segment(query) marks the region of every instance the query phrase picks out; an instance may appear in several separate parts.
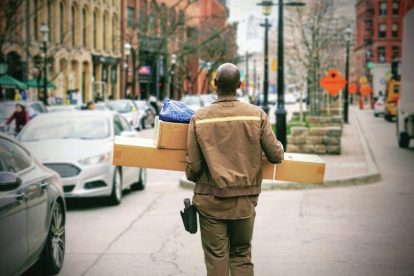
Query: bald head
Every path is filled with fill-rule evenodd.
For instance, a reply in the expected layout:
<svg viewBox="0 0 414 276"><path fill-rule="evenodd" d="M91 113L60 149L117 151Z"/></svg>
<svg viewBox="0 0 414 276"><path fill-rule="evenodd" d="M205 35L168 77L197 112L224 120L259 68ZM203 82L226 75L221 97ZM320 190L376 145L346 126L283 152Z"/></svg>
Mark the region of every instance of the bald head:
<svg viewBox="0 0 414 276"><path fill-rule="evenodd" d="M216 86L218 89L218 94L221 95L234 95L236 94L236 90L240 87L240 72L237 66L231 63L225 63L220 66L217 70L216 77L214 81Z"/></svg>

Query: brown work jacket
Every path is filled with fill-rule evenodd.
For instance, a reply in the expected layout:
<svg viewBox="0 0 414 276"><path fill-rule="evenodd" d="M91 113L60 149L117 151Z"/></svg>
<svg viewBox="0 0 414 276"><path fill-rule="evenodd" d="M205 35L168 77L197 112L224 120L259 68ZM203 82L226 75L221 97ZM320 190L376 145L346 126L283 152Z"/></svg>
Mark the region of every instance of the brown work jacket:
<svg viewBox="0 0 414 276"><path fill-rule="evenodd" d="M186 173L187 179L196 182L195 193L212 195L220 197L230 197L260 194L263 176L262 169L262 151L271 163L280 163L283 159L283 147L276 138L272 130L271 125L265 112L259 107L249 104L239 102L235 96L222 96L210 106L200 109L192 118L189 126L187 148L187 164Z"/></svg>

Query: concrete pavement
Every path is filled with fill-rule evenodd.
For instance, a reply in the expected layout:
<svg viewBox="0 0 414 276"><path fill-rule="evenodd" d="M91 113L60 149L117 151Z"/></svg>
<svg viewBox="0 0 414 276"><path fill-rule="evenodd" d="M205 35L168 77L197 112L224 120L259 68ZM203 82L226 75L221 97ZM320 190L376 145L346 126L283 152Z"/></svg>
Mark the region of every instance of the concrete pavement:
<svg viewBox="0 0 414 276"><path fill-rule="evenodd" d="M381 180L374 184L326 189L278 191L265 191L260 195L253 241L253 259L256 275L411 275L414 270L414 240L412 232L414 221L412 213L414 202L414 187L411 180L414 176L414 149L403 150L399 148L395 136L395 125L373 116L371 112L352 109L351 114L360 120L363 132L367 139L381 175ZM86 202L73 205L68 211L67 224L67 255L61 275L206 275L199 234L191 235L184 231L178 212L182 207L182 198L191 196L192 192L178 187L177 182L183 173L149 170L147 190L140 192L127 193L121 205L116 207L105 207L98 202ZM147 130L144 135L152 135Z"/></svg>
<svg viewBox="0 0 414 276"><path fill-rule="evenodd" d="M342 152L340 155L323 155L319 156L326 162L326 167L324 183L322 187L329 187L348 186L372 183L376 182L380 180L380 173L375 162L369 146L370 141L368 141L364 133L362 124L355 107L351 107L351 111L349 117L350 123L343 126L343 135L341 140ZM285 189L298 189L321 188L321 186L309 184L267 180L263 180L262 190ZM184 188L193 189L195 184L182 176L179 183ZM368 114L371 111L367 110Z"/></svg>

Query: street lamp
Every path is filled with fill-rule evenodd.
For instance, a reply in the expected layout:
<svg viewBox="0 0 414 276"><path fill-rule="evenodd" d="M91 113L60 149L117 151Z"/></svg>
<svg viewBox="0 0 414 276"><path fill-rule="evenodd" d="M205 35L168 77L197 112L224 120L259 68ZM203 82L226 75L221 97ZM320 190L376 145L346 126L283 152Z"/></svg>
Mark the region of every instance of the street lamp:
<svg viewBox="0 0 414 276"><path fill-rule="evenodd" d="M175 69L177 58L176 54L172 54L171 57L171 84L170 93L170 97L174 97L172 98L176 99L175 90L175 82L174 84L175 78Z"/></svg>
<svg viewBox="0 0 414 276"><path fill-rule="evenodd" d="M47 65L47 44L49 37L49 29L47 25L48 24L43 23L40 29L40 30L42 34L42 39L43 45L42 49L44 54L44 71L43 90L44 94L42 99L44 104L47 105L48 105L48 89Z"/></svg>
<svg viewBox="0 0 414 276"><path fill-rule="evenodd" d="M352 32L353 34L352 28L348 25L344 31L346 46L346 55L345 72L346 84L344 94L344 106L343 110L344 114L343 113L344 118L344 122L347 123L349 122L348 118L349 112L349 108L348 110L349 104L349 58L350 44L352 37Z"/></svg>
<svg viewBox="0 0 414 276"><path fill-rule="evenodd" d="M272 11L272 6L274 5L272 0L262 0L262 2L258 3L257 4L257 5L262 6L262 12L265 17L265 21L264 24L260 24L260 26L264 27L264 73L263 88L264 100L262 106L263 110L268 114L269 109L268 104L269 83L268 62L268 31L271 26L271 24L269 24L268 16L270 16Z"/></svg>
<svg viewBox="0 0 414 276"><path fill-rule="evenodd" d="M131 48L132 48L131 44L127 43L126 42L124 46L125 64L125 89L124 94L125 92L125 97L129 95L127 95L128 85L128 76L129 56L131 53Z"/></svg>
<svg viewBox="0 0 414 276"><path fill-rule="evenodd" d="M300 7L306 4L302 2L290 2L284 3L283 0L279 0L278 3L278 57L277 80L277 108L275 113L276 117L276 132L278 140L282 143L285 150L287 141L286 134L286 111L284 105L284 43L284 24L283 5L287 6Z"/></svg>

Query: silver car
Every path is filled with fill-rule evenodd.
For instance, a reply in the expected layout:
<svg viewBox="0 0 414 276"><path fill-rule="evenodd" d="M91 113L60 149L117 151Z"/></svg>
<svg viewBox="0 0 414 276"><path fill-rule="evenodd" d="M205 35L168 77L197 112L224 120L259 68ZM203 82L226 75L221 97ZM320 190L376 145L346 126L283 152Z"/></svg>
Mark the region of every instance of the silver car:
<svg viewBox="0 0 414 276"><path fill-rule="evenodd" d="M137 168L121 167L112 166L113 140L115 135L128 136L134 136L135 134L130 125L121 115L110 111L72 111L39 115L28 124L17 137L44 165L57 172L62 178L64 193L66 198L85 197L107 197L110 203L115 205L120 203L122 198L122 190L129 187L135 190L141 190L145 188L146 180L146 170Z"/></svg>
<svg viewBox="0 0 414 276"><path fill-rule="evenodd" d="M119 113L120 114L129 122L134 129L140 129L140 125L138 109L134 101L132 100L124 99L120 99L122 100L117 100L109 101L108 104L109 109Z"/></svg>
<svg viewBox="0 0 414 276"><path fill-rule="evenodd" d="M39 162L22 145L0 133L0 275L20 275L35 263L39 263L39 266L45 275L57 274L63 266L65 253L65 230L66 210L61 181L57 173L45 167Z"/></svg>

